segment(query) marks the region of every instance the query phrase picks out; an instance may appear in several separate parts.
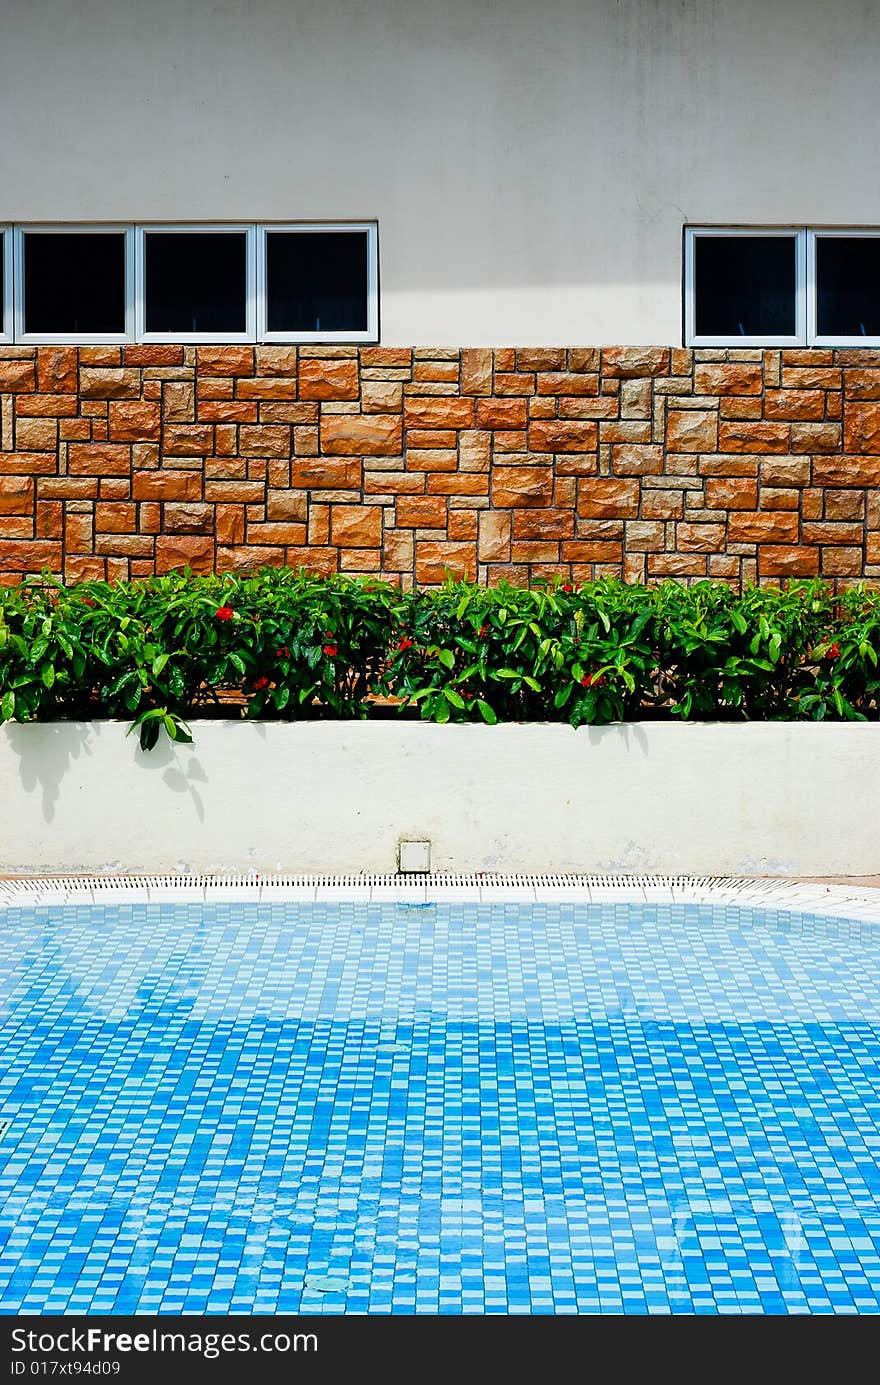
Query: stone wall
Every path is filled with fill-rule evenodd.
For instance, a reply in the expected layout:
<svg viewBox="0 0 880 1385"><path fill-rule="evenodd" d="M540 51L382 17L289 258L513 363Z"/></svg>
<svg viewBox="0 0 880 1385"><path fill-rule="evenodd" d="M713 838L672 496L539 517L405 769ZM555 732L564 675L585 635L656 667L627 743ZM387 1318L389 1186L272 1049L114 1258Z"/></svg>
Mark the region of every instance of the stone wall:
<svg viewBox="0 0 880 1385"><path fill-rule="evenodd" d="M0 579L7 584L46 566L68 578L141 576L189 564L198 571L284 564L436 584L449 571L485 581L622 575L629 580L712 577L740 583L819 574L833 580L880 579L880 352L867 350L691 350L671 348L433 349L134 345L123 347L0 347Z"/></svg>

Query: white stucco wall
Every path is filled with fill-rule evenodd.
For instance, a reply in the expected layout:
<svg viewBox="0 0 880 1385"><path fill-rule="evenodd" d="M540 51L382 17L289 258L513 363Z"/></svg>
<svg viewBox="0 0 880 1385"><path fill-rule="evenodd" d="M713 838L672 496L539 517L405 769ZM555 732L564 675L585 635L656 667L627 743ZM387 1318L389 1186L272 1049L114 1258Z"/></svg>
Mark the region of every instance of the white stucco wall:
<svg viewBox="0 0 880 1385"><path fill-rule="evenodd" d="M679 342L681 337L681 232L683 222L880 224L878 61L880 54L880 3L870 0L431 0L0 0L0 220L379 219L383 342L443 345Z"/></svg>
<svg viewBox="0 0 880 1385"><path fill-rule="evenodd" d="M195 722L195 745L172 747L166 740L145 756L120 722L0 726L0 875L124 871L394 872L400 839L430 840L432 869L457 871L704 874L880 875L880 728L875 724L711 724L645 723L575 729L560 725L445 726L380 722L306 724Z"/></svg>

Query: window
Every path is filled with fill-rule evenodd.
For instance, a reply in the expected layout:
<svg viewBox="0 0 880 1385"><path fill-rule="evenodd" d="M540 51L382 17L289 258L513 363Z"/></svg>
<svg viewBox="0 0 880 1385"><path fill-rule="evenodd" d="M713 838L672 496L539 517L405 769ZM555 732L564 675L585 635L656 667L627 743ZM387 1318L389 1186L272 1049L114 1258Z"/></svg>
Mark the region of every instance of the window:
<svg viewBox="0 0 880 1385"><path fill-rule="evenodd" d="M151 227L139 230L139 281L142 286L142 312L137 334L144 340L215 340L230 341L253 340L254 336L253 228L205 228Z"/></svg>
<svg viewBox="0 0 880 1385"><path fill-rule="evenodd" d="M0 227L0 342L227 342L284 341L350 342L378 340L378 233L376 223L261 225L57 225Z"/></svg>
<svg viewBox="0 0 880 1385"><path fill-rule="evenodd" d="M21 341L122 341L131 336L130 287L131 232L124 228L88 228L47 227L18 229L13 253L15 264L15 336Z"/></svg>
<svg viewBox="0 0 880 1385"><path fill-rule="evenodd" d="M0 343L9 342L13 339L12 305L13 297L13 275L12 232L10 228L0 226Z"/></svg>
<svg viewBox="0 0 880 1385"><path fill-rule="evenodd" d="M375 226L275 227L265 229L261 259L261 304L265 314L260 333L268 340L319 340L328 333L340 341L370 340L378 337L378 317Z"/></svg>
<svg viewBox="0 0 880 1385"><path fill-rule="evenodd" d="M698 346L873 345L880 343L880 230L815 230L807 228L687 228L685 238L685 344Z"/></svg>
<svg viewBox="0 0 880 1385"><path fill-rule="evenodd" d="M810 234L809 244L811 277L815 284L814 311L810 338L818 344L864 345L871 341L880 341L880 233L843 231L818 231Z"/></svg>

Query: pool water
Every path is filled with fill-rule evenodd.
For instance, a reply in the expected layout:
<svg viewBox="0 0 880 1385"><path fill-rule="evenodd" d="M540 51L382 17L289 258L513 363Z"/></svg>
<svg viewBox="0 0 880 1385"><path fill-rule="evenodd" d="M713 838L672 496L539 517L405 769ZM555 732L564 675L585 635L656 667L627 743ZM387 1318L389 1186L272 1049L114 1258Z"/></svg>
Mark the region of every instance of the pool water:
<svg viewBox="0 0 880 1385"><path fill-rule="evenodd" d="M0 1117L12 1120L0 1143L0 1312L609 1313L876 1312L880 1305L880 925L708 905L230 904L6 909L0 941Z"/></svg>

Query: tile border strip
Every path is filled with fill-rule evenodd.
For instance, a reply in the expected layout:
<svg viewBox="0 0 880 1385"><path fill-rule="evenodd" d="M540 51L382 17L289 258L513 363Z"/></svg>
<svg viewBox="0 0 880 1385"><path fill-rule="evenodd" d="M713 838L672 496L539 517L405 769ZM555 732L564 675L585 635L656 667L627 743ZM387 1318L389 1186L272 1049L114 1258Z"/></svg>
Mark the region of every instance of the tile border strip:
<svg viewBox="0 0 880 1385"><path fill-rule="evenodd" d="M590 904L640 901L645 903L731 905L856 918L880 923L880 889L809 881L789 881L773 878L641 875L514 874L461 874L440 872L409 877L390 874L212 875L161 875L25 877L0 881L0 908L39 908L90 904L350 902L423 904L445 902L512 903L572 902Z"/></svg>

